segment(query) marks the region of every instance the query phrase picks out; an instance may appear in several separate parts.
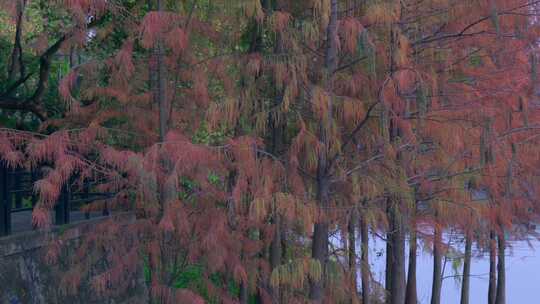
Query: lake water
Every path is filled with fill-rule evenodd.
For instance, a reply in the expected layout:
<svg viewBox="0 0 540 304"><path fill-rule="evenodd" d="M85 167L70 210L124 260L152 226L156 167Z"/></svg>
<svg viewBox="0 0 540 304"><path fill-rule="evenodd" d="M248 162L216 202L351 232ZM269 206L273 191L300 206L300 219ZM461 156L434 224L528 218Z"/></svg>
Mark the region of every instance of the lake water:
<svg viewBox="0 0 540 304"><path fill-rule="evenodd" d="M509 242L506 254L506 294L507 304L535 304L540 303L540 255L534 248L540 248L540 242L532 237L527 240ZM470 304L476 304L487 303L488 278L489 270L489 256L483 255L473 246L473 256L471 269L470 290ZM433 261L430 252L423 250L419 243L417 263L417 279L418 299L421 304L426 304L430 303L431 292ZM444 266L442 297L442 304L459 304L460 296L460 281L456 279L455 274L460 275L462 270L462 264L457 265L457 274L453 269L451 261L447 261ZM377 237L372 237L370 245L370 263L374 278L384 285L385 253L385 242ZM452 237L446 236L445 239L450 241L457 250L457 254L462 255L463 246L456 240L460 237Z"/></svg>

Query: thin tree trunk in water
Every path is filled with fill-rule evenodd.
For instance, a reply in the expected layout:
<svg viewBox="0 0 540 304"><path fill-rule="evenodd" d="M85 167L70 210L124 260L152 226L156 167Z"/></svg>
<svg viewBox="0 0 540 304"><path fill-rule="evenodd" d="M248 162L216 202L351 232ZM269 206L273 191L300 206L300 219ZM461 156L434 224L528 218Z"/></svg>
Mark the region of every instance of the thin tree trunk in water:
<svg viewBox="0 0 540 304"><path fill-rule="evenodd" d="M365 215L363 215L360 224L361 248L361 270L362 292L362 304L370 304L370 276L369 253L369 245L368 228L367 221Z"/></svg>
<svg viewBox="0 0 540 304"><path fill-rule="evenodd" d="M348 228L348 236L349 240L348 244L349 248L349 273L351 277L351 288L352 296L351 302L355 303L358 296L357 281L357 266L356 243L356 224L358 220L357 217L357 210L353 209L351 213Z"/></svg>
<svg viewBox="0 0 540 304"><path fill-rule="evenodd" d="M417 293L416 278L417 250L416 227L412 226L410 231L409 254L409 258L408 271L406 293L406 299L405 304L417 304Z"/></svg>
<svg viewBox="0 0 540 304"><path fill-rule="evenodd" d="M506 304L505 283L506 279L505 272L505 243L504 232L498 236L498 259L497 270L498 274L497 285L496 304Z"/></svg>
<svg viewBox="0 0 540 304"><path fill-rule="evenodd" d="M406 281L405 274L405 237L403 227L402 218L399 212L397 204L393 203L394 204L391 208L391 217L393 230L392 245L392 268L391 281L390 304L403 304L405 301Z"/></svg>
<svg viewBox="0 0 540 304"><path fill-rule="evenodd" d="M463 269L462 283L461 292L461 297L460 304L469 304L470 277L471 263L472 241L471 235L468 232L465 237L465 251Z"/></svg>
<svg viewBox="0 0 540 304"><path fill-rule="evenodd" d="M441 229L436 223L434 231L434 239L433 262L433 278L432 287L431 304L440 304L441 300L442 276L442 251L441 253L442 233Z"/></svg>
<svg viewBox="0 0 540 304"><path fill-rule="evenodd" d="M391 298L392 286L391 288L393 269L392 271L393 261L393 249L392 245L393 233L393 229L391 221L390 226L386 238L386 257L385 280L385 289L387 294L386 299L386 303L389 304L391 303Z"/></svg>
<svg viewBox="0 0 540 304"><path fill-rule="evenodd" d="M390 298L392 288L391 287L392 280L391 279L393 271L392 267L393 263L393 249L392 245L393 239L393 231L394 231L390 201L391 200L387 200L386 213L388 218L388 222L389 226L386 235L386 254L385 277L386 304L390 304L391 300L391 296Z"/></svg>
<svg viewBox="0 0 540 304"><path fill-rule="evenodd" d="M488 293L488 304L495 304L496 296L496 250L495 237L493 232L490 232L490 241L489 245L490 257L489 282Z"/></svg>

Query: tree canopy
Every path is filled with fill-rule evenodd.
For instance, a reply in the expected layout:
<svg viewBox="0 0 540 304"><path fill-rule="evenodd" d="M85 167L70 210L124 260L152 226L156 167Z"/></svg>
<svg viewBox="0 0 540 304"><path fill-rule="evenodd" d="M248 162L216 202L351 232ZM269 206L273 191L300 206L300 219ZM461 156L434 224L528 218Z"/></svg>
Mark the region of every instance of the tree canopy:
<svg viewBox="0 0 540 304"><path fill-rule="evenodd" d="M384 297L389 304L417 303L415 277L405 273L405 241L422 240L432 248L434 257L433 304L440 303L441 259L451 249L442 236L446 229L457 229L469 243L473 241L504 263L505 234L519 236L515 226L535 222L540 214L538 169L540 164L540 102L538 98L538 2L521 0L458 1L450 0L305 0L181 0L8 0L0 2L0 157L8 166L34 168L46 165L51 169L33 186L41 198L33 212L33 222L42 229L51 226L51 213L64 185L92 179L100 189L116 193L107 203L110 209L135 211L139 221L125 228L109 221L84 241L66 276L64 291L76 293L84 277L90 280L97 293L106 297L129 287L136 263L144 263L151 298L157 303L377 303L378 293L368 266L368 232L383 232L386 237L387 272ZM89 255L98 250L107 250L110 269L103 273L89 273ZM495 302L504 303L504 277L499 276ZM61 246L50 246L51 263ZM357 252L356 231L360 234L362 253ZM100 209L104 202L99 200L87 208Z"/></svg>

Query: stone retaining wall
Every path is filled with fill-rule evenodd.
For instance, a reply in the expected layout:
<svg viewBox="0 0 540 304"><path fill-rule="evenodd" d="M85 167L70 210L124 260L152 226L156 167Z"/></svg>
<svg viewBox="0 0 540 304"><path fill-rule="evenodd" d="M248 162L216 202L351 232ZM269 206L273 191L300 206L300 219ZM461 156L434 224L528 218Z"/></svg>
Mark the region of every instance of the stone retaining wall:
<svg viewBox="0 0 540 304"><path fill-rule="evenodd" d="M54 228L51 231L31 231L0 238L0 304L15 304L22 303L26 304L83 303L146 303L147 294L141 265L137 271L138 279L132 282L130 292L115 298L98 298L91 288L85 288L84 282L76 296L67 296L59 290L59 284L62 273L46 263L44 259L46 247L52 236L62 234L62 238L68 244L65 252L70 252L70 246L75 248L79 242L81 236L88 232L92 227L109 218L98 218L90 220ZM132 223L136 220L134 214L127 213L113 215L113 220L118 223Z"/></svg>

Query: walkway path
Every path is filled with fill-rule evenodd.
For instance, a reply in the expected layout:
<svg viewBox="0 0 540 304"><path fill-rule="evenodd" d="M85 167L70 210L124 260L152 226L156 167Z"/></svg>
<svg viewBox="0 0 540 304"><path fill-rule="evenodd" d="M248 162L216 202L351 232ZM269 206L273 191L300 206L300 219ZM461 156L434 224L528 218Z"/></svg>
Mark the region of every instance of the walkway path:
<svg viewBox="0 0 540 304"><path fill-rule="evenodd" d="M32 218L31 211L24 211L11 214L12 226L12 234L28 231L32 230ZM71 217L70 223L75 223L85 221L85 216L84 212L76 211L70 211L70 219ZM96 218L102 216L102 212L90 212L90 218Z"/></svg>

